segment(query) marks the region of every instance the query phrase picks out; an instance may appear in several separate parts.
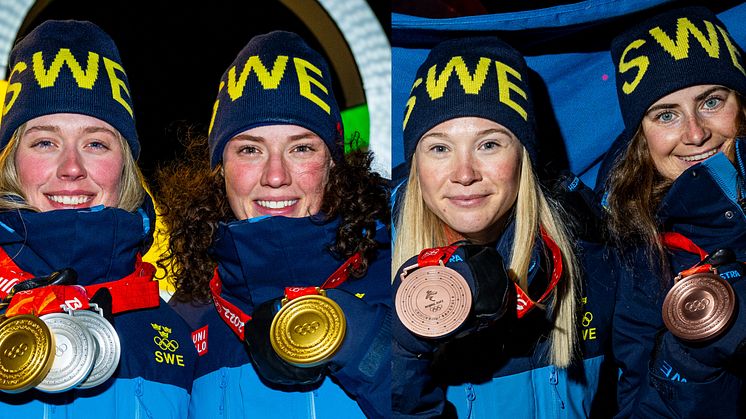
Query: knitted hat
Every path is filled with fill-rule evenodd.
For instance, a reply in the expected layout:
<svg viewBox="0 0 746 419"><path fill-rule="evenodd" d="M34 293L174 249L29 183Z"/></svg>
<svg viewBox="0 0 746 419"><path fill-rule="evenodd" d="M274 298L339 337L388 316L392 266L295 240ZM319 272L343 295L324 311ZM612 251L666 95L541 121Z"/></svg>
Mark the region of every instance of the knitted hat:
<svg viewBox="0 0 746 419"><path fill-rule="evenodd" d="M628 142L637 130L648 108L659 99L678 90L697 85L708 84L721 85L746 95L746 72L743 66L741 50L731 37L723 24L714 13L704 7L687 7L666 12L649 19L618 36L612 41L611 54L616 70L616 79L618 98L625 126L625 138Z"/></svg>
<svg viewBox="0 0 746 419"><path fill-rule="evenodd" d="M138 141L129 86L117 48L112 39L99 27L87 21L58 21L50 20L41 24L20 41L12 50L9 63L10 73L0 121L0 148L4 148L17 128L24 123L36 117L57 113L74 113L92 116L108 123L118 130L128 143L135 159L139 156L140 146Z"/></svg>
<svg viewBox="0 0 746 419"><path fill-rule="evenodd" d="M410 162L420 138L433 127L448 120L461 117L480 117L494 121L508 128L521 142L526 149L533 164L536 164L538 152L535 135L535 118L528 83L528 70L524 59L520 53L496 37L455 38L441 43L431 50L424 63L419 67L405 111L403 135L406 162Z"/></svg>
<svg viewBox="0 0 746 419"><path fill-rule="evenodd" d="M212 168L222 161L224 147L231 138L250 128L276 124L289 124L302 126L317 134L326 144L334 160L339 160L343 154L342 144L343 134L340 112L332 90L331 72L326 62L320 54L310 48L297 34L281 31L277 31L254 37L241 51L221 79L209 129L209 144Z"/></svg>

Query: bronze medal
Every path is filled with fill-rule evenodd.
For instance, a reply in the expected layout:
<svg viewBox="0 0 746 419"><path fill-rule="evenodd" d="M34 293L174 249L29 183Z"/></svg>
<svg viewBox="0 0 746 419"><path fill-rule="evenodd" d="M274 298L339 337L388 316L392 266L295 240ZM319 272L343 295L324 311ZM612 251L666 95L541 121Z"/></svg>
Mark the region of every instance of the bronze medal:
<svg viewBox="0 0 746 419"><path fill-rule="evenodd" d="M436 338L445 336L455 331L468 317L472 304L472 297L470 287L464 278L456 271L448 267L436 265L423 267L406 276L396 293L395 304L397 315L405 327L415 334L427 338Z"/></svg>
<svg viewBox="0 0 746 419"><path fill-rule="evenodd" d="M47 325L37 317L32 315L21 315L0 321L0 390L11 393L18 393L34 387L43 380L51 368L54 358L55 340Z"/></svg>
<svg viewBox="0 0 746 419"><path fill-rule="evenodd" d="M714 273L698 273L678 280L667 294L663 304L663 320L669 331L679 338L686 341L703 341L711 339L719 335L729 324L732 318L735 307L735 297L731 285Z"/></svg>
<svg viewBox="0 0 746 419"><path fill-rule="evenodd" d="M279 356L287 362L300 367L313 367L323 362L335 354L343 342L346 330L346 322L344 314L338 304L329 298L321 290L321 295L305 295L286 303L283 300L283 306L273 319L270 330L270 339L272 347Z"/></svg>

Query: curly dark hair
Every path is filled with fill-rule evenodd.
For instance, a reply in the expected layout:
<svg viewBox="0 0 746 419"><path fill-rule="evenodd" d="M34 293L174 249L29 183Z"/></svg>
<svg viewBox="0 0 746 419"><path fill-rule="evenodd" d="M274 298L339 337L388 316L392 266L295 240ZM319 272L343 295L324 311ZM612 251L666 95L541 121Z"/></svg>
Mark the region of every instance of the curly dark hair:
<svg viewBox="0 0 746 419"><path fill-rule="evenodd" d="M193 301L204 303L211 300L209 282L213 275L216 263L207 253L219 223L235 220L226 195L224 178L219 167L211 170L206 136L189 138L184 157L167 166L159 168L156 174L158 188L156 196L161 208L161 216L169 233L169 248L158 262L159 266L171 270L176 291L174 297L181 301ZM362 254L363 260L360 268L350 273L357 278L365 275L369 262L375 258L380 245L375 239L377 222L382 222L390 230L390 218L388 181L371 170L373 155L368 151L356 150L346 154L343 160L335 162L330 171L320 210L329 219L340 217L335 243L331 244L329 250L342 259L347 258L358 252Z"/></svg>

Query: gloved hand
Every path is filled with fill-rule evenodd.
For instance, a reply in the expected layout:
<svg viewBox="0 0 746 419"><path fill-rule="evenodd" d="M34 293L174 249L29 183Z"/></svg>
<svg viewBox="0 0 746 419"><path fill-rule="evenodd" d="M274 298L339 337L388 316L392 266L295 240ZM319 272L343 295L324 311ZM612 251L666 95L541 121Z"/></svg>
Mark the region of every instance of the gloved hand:
<svg viewBox="0 0 746 419"><path fill-rule="evenodd" d="M373 375L381 367L376 360L390 350L390 309L381 305L371 305L348 292L336 289L330 289L326 291L326 296L336 302L343 311L346 321L346 332L341 346L332 356L320 365L309 367L292 365L277 355L270 342L270 327L273 319L281 307L280 299L271 300L262 304L253 311L252 318L245 326L245 337L250 354L259 373L267 381L281 385L305 385L315 383L322 379L328 366L337 371L349 365L355 368L369 353L376 354L371 356L366 367L369 371L361 371Z"/></svg>
<svg viewBox="0 0 746 419"><path fill-rule="evenodd" d="M604 241L605 224L603 220L603 211L594 191L587 187L579 178L569 171L564 170L558 174L556 178L549 182L550 195L559 202L573 221L571 228L575 236L590 242L597 243Z"/></svg>
<svg viewBox="0 0 746 419"><path fill-rule="evenodd" d="M463 276L469 287L472 294L472 307L468 318L460 327L448 335L433 339L416 336L404 326L398 317L394 320L393 331L393 337L404 349L416 353L431 352L438 344L474 333L499 321L509 322L516 317L516 295L515 284L509 278L501 256L493 247L469 244L462 244L458 248L444 265L454 270ZM417 257L413 257L401 267L395 278L394 295L402 283L401 274L405 268L417 264Z"/></svg>
<svg viewBox="0 0 746 419"><path fill-rule="evenodd" d="M270 383L281 386L310 385L318 382L323 379L326 366L322 365L313 367L301 367L295 366L285 361L277 355L270 342L270 329L273 319L281 307L281 299L277 298L263 303L256 308L252 314L252 319L245 324L245 339L254 365L261 378Z"/></svg>

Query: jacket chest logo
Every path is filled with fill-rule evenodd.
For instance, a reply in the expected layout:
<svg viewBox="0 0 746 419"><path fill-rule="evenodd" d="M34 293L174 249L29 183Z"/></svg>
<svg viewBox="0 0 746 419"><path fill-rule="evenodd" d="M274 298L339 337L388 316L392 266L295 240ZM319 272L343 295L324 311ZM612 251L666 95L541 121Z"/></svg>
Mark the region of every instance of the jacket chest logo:
<svg viewBox="0 0 746 419"><path fill-rule="evenodd" d="M183 355L177 353L180 346L179 342L175 339L169 338L172 332L171 328L153 323L150 324L157 333L152 340L156 348L154 352L154 360L159 363L184 367L184 359Z"/></svg>

